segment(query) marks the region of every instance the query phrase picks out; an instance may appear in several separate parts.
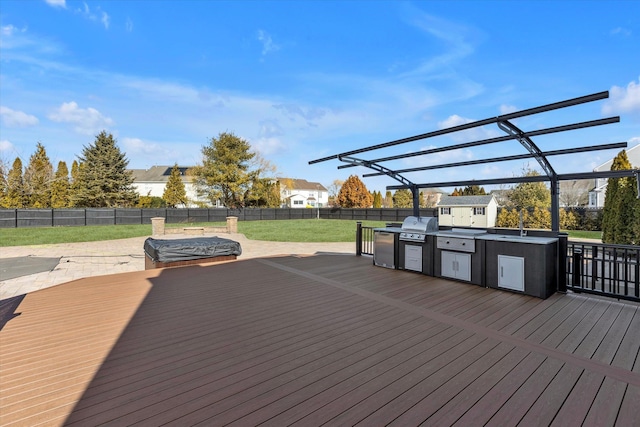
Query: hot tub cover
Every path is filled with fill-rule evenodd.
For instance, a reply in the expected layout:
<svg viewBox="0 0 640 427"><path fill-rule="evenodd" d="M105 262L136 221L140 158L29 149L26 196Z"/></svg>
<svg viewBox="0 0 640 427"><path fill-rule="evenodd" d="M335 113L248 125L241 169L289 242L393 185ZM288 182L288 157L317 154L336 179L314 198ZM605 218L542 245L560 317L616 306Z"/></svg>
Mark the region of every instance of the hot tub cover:
<svg viewBox="0 0 640 427"><path fill-rule="evenodd" d="M191 238L163 240L159 239L147 238L144 244L144 253L155 262L168 262L183 261L231 255L240 255L242 252L240 243L232 240L216 237Z"/></svg>

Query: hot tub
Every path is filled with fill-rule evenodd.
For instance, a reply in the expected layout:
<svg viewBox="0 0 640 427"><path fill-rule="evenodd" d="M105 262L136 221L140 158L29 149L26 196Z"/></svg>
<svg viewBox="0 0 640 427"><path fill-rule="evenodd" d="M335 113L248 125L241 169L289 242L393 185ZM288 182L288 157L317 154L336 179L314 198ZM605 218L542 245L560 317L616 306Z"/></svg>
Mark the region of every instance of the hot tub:
<svg viewBox="0 0 640 427"><path fill-rule="evenodd" d="M195 264L233 260L242 253L240 243L232 240L216 237L203 237L199 238L169 239L161 239L147 238L144 243L145 261L145 269L182 266Z"/></svg>

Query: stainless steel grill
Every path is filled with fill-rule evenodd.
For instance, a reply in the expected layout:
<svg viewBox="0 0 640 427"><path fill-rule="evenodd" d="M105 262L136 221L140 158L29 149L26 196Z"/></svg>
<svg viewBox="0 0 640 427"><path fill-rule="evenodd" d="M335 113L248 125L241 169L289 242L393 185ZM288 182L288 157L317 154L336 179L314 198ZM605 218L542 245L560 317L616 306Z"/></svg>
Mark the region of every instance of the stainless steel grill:
<svg viewBox="0 0 640 427"><path fill-rule="evenodd" d="M426 238L428 232L434 232L438 230L438 223L436 217L423 217L409 216L403 221L399 238L398 240L416 242L425 242Z"/></svg>

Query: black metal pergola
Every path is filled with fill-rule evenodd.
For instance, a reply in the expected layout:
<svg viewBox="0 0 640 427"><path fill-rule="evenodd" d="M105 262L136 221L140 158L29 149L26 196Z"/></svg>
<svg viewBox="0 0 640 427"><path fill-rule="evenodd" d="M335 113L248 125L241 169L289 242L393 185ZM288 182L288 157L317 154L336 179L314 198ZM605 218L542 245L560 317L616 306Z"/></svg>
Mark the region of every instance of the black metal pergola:
<svg viewBox="0 0 640 427"><path fill-rule="evenodd" d="M362 176L367 177L386 175L399 182L399 185L386 186L387 190L409 189L412 193L414 215L419 216L419 190L425 188L479 185L513 184L531 182L549 182L551 194L551 231L559 231L559 182L570 180L636 176L640 198L640 178L638 170L629 170L557 174L548 158L553 156L592 151L627 148L627 142L623 142L549 151L541 151L531 138L538 136L616 123L621 120L618 116L529 131L523 131L512 123L514 119L609 98L609 91L597 93L528 109L435 131L425 133L333 155L310 161L309 165L336 159L346 163L337 169L362 166L376 171ZM544 171L544 175L476 180L467 180L444 182L414 183L404 175L414 172L525 159L534 158ZM510 140L516 140L527 149L528 153L523 154L395 170L382 166L383 162L419 156L425 156L442 152L491 144ZM507 135L386 157L364 159L357 155L402 144L475 128L494 123Z"/></svg>

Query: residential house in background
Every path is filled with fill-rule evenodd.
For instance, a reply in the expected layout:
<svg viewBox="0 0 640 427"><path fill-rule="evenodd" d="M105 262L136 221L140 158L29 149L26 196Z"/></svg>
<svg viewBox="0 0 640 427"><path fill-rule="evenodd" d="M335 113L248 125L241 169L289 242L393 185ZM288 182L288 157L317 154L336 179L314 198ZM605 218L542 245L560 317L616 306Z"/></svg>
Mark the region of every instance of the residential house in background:
<svg viewBox="0 0 640 427"><path fill-rule="evenodd" d="M608 180L608 178L597 178L594 187L589 193L589 197L588 208L600 208L604 207L606 191ZM633 168L640 168L640 144L626 150L627 156ZM613 158L595 168L594 167L594 172L606 171L610 170L613 162Z"/></svg>
<svg viewBox="0 0 640 427"><path fill-rule="evenodd" d="M497 216L497 203L494 195L484 195L480 196L443 196L437 206L438 210L438 226L475 227L482 228L495 227Z"/></svg>
<svg viewBox="0 0 640 427"><path fill-rule="evenodd" d="M154 166L148 169L131 169L134 178L133 187L140 196L162 197L168 180L169 180L173 166ZM197 201L199 200L193 180L193 177L188 174L189 167L185 167L179 166L181 178L185 186L185 190L189 203L186 207L194 208L198 206ZM205 203L209 203L209 200L201 200Z"/></svg>
<svg viewBox="0 0 640 427"><path fill-rule="evenodd" d="M280 188L280 193L283 207L297 208L316 207L327 207L329 195L327 189L321 184L317 182L310 182L303 179L283 178L277 178Z"/></svg>

